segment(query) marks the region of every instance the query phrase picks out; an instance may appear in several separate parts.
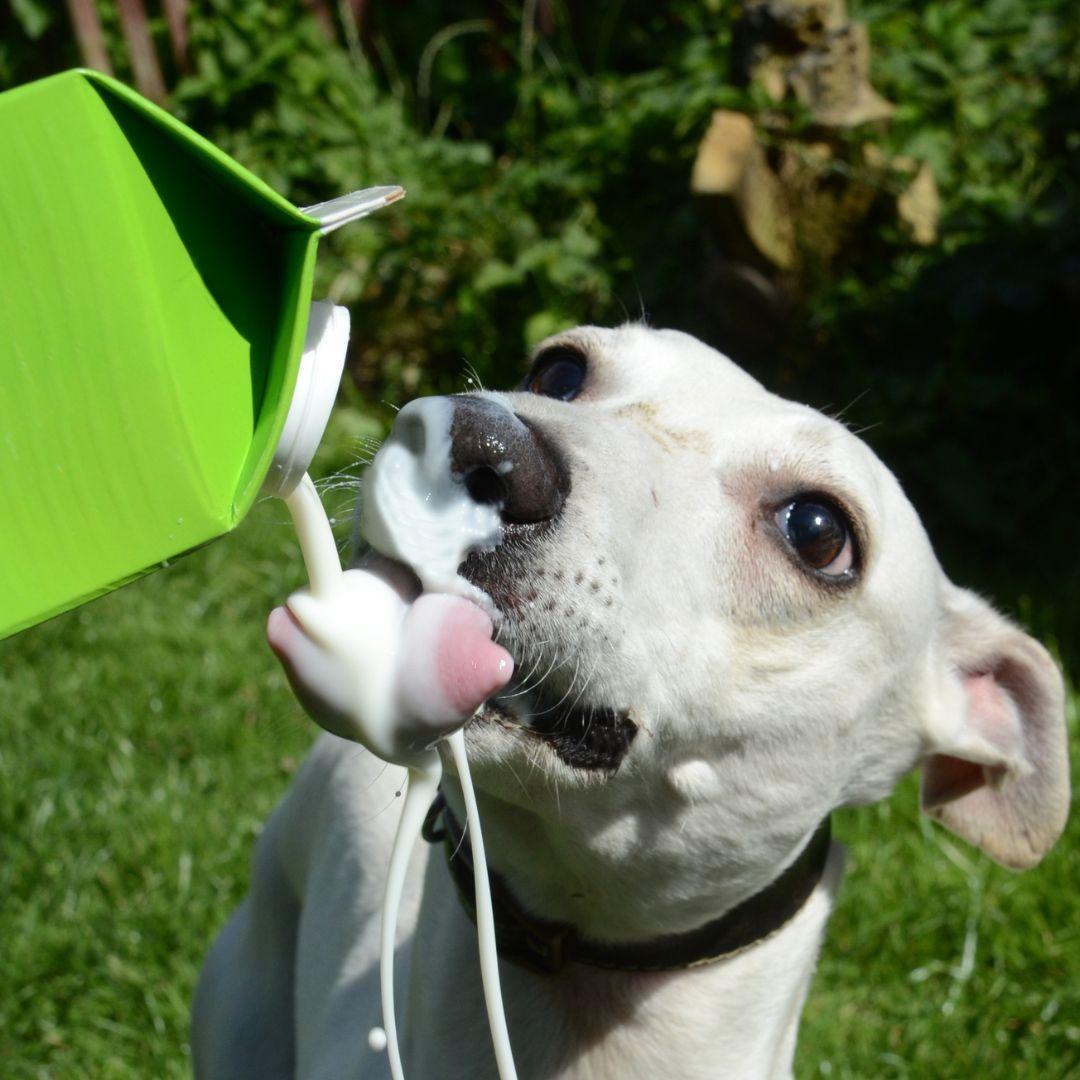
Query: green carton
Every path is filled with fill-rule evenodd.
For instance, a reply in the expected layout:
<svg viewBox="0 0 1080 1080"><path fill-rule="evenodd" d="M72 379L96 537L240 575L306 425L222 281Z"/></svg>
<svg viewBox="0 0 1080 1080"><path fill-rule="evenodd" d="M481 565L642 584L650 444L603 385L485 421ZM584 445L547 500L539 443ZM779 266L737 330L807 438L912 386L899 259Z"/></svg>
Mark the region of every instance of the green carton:
<svg viewBox="0 0 1080 1080"><path fill-rule="evenodd" d="M283 440L307 453L321 437L343 359L348 326L329 307L308 324L318 236L402 195L401 188L372 189L300 211L192 131L127 88L95 72L76 70L0 94L0 493L0 639L107 591L231 530L253 505ZM322 383L319 406L293 401L299 375L304 384ZM331 374L317 355L332 337ZM286 420L307 425L305 437L287 433ZM320 367L321 377L302 371L302 359Z"/></svg>

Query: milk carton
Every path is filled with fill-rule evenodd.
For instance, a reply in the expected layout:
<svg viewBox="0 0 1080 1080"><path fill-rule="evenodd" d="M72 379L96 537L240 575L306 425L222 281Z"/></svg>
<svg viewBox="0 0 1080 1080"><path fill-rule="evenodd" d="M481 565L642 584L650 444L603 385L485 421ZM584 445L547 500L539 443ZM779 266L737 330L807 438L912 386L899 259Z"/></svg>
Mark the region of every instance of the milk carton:
<svg viewBox="0 0 1080 1080"><path fill-rule="evenodd" d="M0 94L0 598L0 638L94 598L232 530L248 512L261 489L287 495L305 471L325 428L342 369L349 330L346 309L310 301L317 242L323 234L401 197L398 186L369 189L299 210L190 129L119 83L92 71L74 70Z"/></svg>

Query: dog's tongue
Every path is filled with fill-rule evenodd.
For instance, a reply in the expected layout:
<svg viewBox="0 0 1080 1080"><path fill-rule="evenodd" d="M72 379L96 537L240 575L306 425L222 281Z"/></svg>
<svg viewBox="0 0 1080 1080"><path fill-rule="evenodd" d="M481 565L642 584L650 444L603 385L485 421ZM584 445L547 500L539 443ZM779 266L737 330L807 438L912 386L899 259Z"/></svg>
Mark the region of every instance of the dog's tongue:
<svg viewBox="0 0 1080 1080"><path fill-rule="evenodd" d="M361 533L378 554L338 577L325 575L317 594L299 593L290 598L287 612L274 612L268 625L269 642L282 661L297 694L318 722L337 734L363 742L382 757L403 762L461 726L484 701L508 682L514 665L508 653L492 641L493 622L479 605L488 599L456 571L470 552L496 546L502 534L498 508L474 500L452 468L452 407L443 399L420 399L403 408L368 472L362 488ZM297 501L298 530L312 532L304 505ZM316 497L311 513L323 514Z"/></svg>
<svg viewBox="0 0 1080 1080"><path fill-rule="evenodd" d="M347 570L333 593L315 598L305 592L292 596L287 607L274 609L266 626L269 643L281 661L299 699L322 727L344 737L358 739L385 757L429 745L459 727L484 701L508 682L514 666L508 652L491 640L493 625L486 613L469 599L442 593L424 593L414 598L398 567L384 560L364 569Z"/></svg>
<svg viewBox="0 0 1080 1080"><path fill-rule="evenodd" d="M486 613L470 600L439 593L424 593L413 602L405 616L401 660L399 671L401 703L406 713L434 726L453 724L470 715L490 696L507 684L512 674L513 662L506 650L491 640L493 625Z"/></svg>

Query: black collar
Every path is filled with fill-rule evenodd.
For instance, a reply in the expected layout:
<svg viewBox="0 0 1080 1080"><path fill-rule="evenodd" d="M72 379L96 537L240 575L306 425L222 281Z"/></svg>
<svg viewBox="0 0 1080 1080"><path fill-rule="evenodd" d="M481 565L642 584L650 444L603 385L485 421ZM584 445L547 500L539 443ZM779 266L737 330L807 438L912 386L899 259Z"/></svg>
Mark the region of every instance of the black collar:
<svg viewBox="0 0 1080 1080"><path fill-rule="evenodd" d="M525 913L500 877L489 872L499 957L536 972L554 973L571 963L624 971L665 971L695 967L735 955L780 930L803 906L822 877L830 848L830 822L827 816L793 863L773 882L720 917L692 931L635 943L601 943L582 937L573 925L547 921ZM470 845L440 792L429 810L423 828L424 839L432 843L443 840L449 868L463 906L472 921L476 921L473 867Z"/></svg>

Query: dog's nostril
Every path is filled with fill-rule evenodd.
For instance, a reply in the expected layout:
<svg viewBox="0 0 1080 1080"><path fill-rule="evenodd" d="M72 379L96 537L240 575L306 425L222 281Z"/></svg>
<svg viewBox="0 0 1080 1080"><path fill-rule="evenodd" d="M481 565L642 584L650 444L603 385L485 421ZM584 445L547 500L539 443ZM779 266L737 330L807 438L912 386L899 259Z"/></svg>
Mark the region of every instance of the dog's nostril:
<svg viewBox="0 0 1080 1080"><path fill-rule="evenodd" d="M551 520L560 511L569 488L569 478L557 455L540 432L500 403L470 396L453 398L454 414L451 429L451 468L477 503L496 506L506 524L530 524Z"/></svg>
<svg viewBox="0 0 1080 1080"><path fill-rule="evenodd" d="M504 505L507 499L507 486L503 478L492 466L480 466L469 471L463 478L464 485L474 501L481 504L499 506Z"/></svg>

